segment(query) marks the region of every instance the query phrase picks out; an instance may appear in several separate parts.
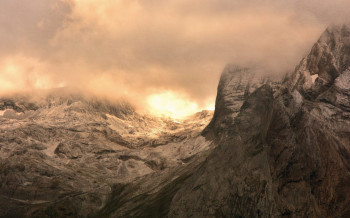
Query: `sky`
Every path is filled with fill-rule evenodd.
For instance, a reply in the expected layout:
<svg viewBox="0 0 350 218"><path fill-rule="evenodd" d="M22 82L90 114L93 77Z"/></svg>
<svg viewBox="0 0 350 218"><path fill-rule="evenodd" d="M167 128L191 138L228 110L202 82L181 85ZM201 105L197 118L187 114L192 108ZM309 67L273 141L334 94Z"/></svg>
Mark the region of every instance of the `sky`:
<svg viewBox="0 0 350 218"><path fill-rule="evenodd" d="M279 76L293 69L329 24L346 22L350 21L350 1L344 0L174 0L0 0L0 95L19 90L44 89L67 86L105 97L116 99L123 97L129 100L138 110L156 113L186 115L202 109L213 109L217 86L221 72L227 63L245 66L260 66L270 73Z"/></svg>

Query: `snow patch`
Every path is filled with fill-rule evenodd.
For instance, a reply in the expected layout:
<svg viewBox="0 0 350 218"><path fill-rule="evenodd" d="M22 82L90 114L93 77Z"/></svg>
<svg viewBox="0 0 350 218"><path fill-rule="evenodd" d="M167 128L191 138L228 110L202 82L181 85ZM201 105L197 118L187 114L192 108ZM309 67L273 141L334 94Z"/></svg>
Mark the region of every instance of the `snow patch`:
<svg viewBox="0 0 350 218"><path fill-rule="evenodd" d="M302 104L303 100L303 98L300 93L296 90L295 89L292 93L293 98L298 106Z"/></svg>
<svg viewBox="0 0 350 218"><path fill-rule="evenodd" d="M312 83L315 83L315 80L320 76L317 74L313 74L315 75L311 75Z"/></svg>
<svg viewBox="0 0 350 218"><path fill-rule="evenodd" d="M55 155L54 152L57 147L59 143L52 143L51 145L51 142L47 149L44 150L44 152L47 156L52 157Z"/></svg>
<svg viewBox="0 0 350 218"><path fill-rule="evenodd" d="M311 75L309 71L304 71L303 73L305 80L304 84L303 85L304 90L310 89L313 85L314 83L313 76L315 77L315 75L316 75L318 76L315 79L319 76L317 74L314 75L312 75Z"/></svg>
<svg viewBox="0 0 350 218"><path fill-rule="evenodd" d="M0 111L0 115L4 117L4 118L11 119L15 119L20 120L25 119L33 115L34 113L34 111L18 112L14 111L16 110L10 109L5 109L7 110Z"/></svg>

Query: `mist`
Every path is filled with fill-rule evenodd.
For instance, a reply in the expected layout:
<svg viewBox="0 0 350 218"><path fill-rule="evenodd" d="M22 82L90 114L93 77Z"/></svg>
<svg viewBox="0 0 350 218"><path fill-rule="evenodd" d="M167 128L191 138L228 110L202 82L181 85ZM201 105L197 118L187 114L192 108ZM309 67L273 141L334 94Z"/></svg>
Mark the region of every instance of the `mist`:
<svg viewBox="0 0 350 218"><path fill-rule="evenodd" d="M182 0L157 1L151 0L83 0L1 0L0 5L0 93L4 95L9 92L24 91L35 89L48 89L67 86L113 99L126 98L140 110L145 110L152 106L148 100L160 96L172 99L181 98L181 104L190 105L192 111L211 108L214 103L217 85L222 69L229 63L245 66L260 66L268 73L278 76L292 70L301 58L306 55L311 46L328 25L346 22L350 20L350 15L347 10L350 6L350 2L343 0L276 1L194 0L190 1Z"/></svg>

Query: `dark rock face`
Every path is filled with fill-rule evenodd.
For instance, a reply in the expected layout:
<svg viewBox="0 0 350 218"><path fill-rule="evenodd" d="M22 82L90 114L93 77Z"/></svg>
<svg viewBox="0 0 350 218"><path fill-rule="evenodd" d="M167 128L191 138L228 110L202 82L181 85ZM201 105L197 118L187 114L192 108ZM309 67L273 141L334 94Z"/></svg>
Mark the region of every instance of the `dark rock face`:
<svg viewBox="0 0 350 218"><path fill-rule="evenodd" d="M273 189L273 185L269 165L269 161L267 151L266 137L273 104L273 93L271 87L265 85L253 92L244 104L234 122L235 124L226 129L219 140L218 146L207 159L203 166L188 179L182 187L176 194L173 199L169 217L252 217L256 216L269 217L275 213L276 207L275 200L272 195Z"/></svg>
<svg viewBox="0 0 350 218"><path fill-rule="evenodd" d="M350 94L350 49L349 27L344 25L329 27L315 45L308 56L301 61L295 72L272 97L270 88L263 86L254 92L243 105L237 117L231 118L232 111L225 92L218 91L217 104L213 122L228 120L224 128L218 128L222 135L216 135L218 146L199 169L184 184L174 196L170 210L169 217L332 217L350 217L350 211ZM220 81L219 91L223 85L228 81ZM219 127L213 124L214 129Z"/></svg>
<svg viewBox="0 0 350 218"><path fill-rule="evenodd" d="M350 100L349 96L350 84L349 70L350 62L349 57L350 53L349 46L349 26L335 26L327 29L313 48L307 58L303 60L292 77L280 91L279 95L275 98L274 111L267 136L267 140L270 147L270 166L274 182L276 186L275 194L278 198L278 207L282 215L324 217L350 217L350 195L348 194L350 189L350 139ZM311 82L308 78L310 71L312 76L318 74L317 78Z"/></svg>

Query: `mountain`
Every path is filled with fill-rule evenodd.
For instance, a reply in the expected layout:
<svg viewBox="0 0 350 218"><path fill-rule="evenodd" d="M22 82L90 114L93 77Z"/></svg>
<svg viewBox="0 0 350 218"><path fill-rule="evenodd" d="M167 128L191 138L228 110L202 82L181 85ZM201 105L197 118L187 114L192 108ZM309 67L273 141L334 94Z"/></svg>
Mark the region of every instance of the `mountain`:
<svg viewBox="0 0 350 218"><path fill-rule="evenodd" d="M202 133L212 144L213 149L199 154L187 165L177 167L161 173L156 177L145 177L123 187L115 187L112 197L96 217L350 217L349 206L350 172L350 119L349 94L350 88L349 65L349 26L330 26L323 34L307 56L302 60L293 73L280 84L267 81L250 84L249 81L263 81L250 78L250 74L256 75L256 70L237 66L229 66L224 70L219 83L214 117Z"/></svg>
<svg viewBox="0 0 350 218"><path fill-rule="evenodd" d="M274 94L270 85L264 85L253 92L244 103L237 116L233 116L230 100L226 101L228 93L219 86L216 111L214 116L215 120L228 120L223 129L216 125L212 125L217 147L200 167L184 183L174 196L170 208L169 217L350 217L350 133L350 26L330 26L314 46L308 56L301 61L292 75L282 84L280 89ZM223 76L220 84L228 83Z"/></svg>
<svg viewBox="0 0 350 218"><path fill-rule="evenodd" d="M210 136L214 134L211 130L216 115L218 111L216 108L214 116L210 123L201 134L205 137L207 142L211 143L209 149L198 153L189 159L183 165L170 168L156 174L150 174L131 183L120 186L116 186L109 200L102 210L96 213L95 217L164 217L168 216L169 210L174 196L189 177L199 170L203 163L217 145ZM229 65L224 69L222 78L228 78L230 82L220 85L217 92L222 93L222 88L229 91L233 86L235 91L229 95L233 102L227 104L232 106L233 113L229 116L236 116L247 95L263 84L272 82L264 78L263 73L261 76L252 74L259 71L255 70L249 73L248 69L242 70L237 66ZM279 83L273 83L276 88ZM198 118L202 117L202 112L200 116L196 115ZM221 78L220 84L224 81ZM217 99L217 102L221 100Z"/></svg>
<svg viewBox="0 0 350 218"><path fill-rule="evenodd" d="M12 96L0 99L0 216L5 217L350 217L350 103L350 27L346 25L328 27L310 52L281 83L265 78L263 69L230 65L225 68L219 82L214 115L209 110L198 113L181 122L138 114L129 103L121 101L117 103L78 94L55 92L34 99L24 96Z"/></svg>
<svg viewBox="0 0 350 218"><path fill-rule="evenodd" d="M130 104L124 101L113 102L106 99L100 99L63 89L57 89L44 94L36 94L35 98L22 94L4 97L0 99L0 217L74 217L81 216L85 217L100 209L110 197L114 186L129 183L143 176L160 172L186 163L197 153L208 150L210 144L200 133L210 120L212 115L212 111L203 111L185 120L180 122L165 118L160 118L138 114Z"/></svg>

